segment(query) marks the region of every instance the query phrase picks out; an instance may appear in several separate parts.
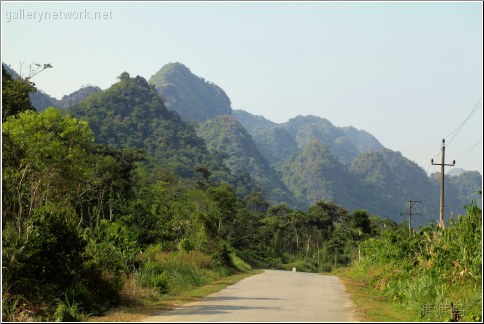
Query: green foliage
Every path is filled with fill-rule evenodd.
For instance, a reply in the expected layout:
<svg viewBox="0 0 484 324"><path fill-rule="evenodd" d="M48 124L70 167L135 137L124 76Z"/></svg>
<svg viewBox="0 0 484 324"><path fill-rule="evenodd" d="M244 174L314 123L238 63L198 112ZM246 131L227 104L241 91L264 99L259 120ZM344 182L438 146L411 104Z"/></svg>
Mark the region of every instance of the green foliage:
<svg viewBox="0 0 484 324"><path fill-rule="evenodd" d="M208 279L217 277L221 275L221 271L212 260L210 257L198 251L182 252L164 252L159 244L148 247L141 257L142 265L138 273L141 283L145 286L155 288L161 294L178 292L200 286L207 283Z"/></svg>
<svg viewBox="0 0 484 324"><path fill-rule="evenodd" d="M93 135L86 123L80 122L69 117L65 117L57 110L51 108L39 113L29 111L23 112L14 117L9 117L3 125L2 131L4 159L3 170L4 192L5 198L3 202L5 216L3 221L14 221L20 233L22 230L23 222L30 217L34 209L42 207L45 201L61 205L69 205L75 200L79 198L79 185L85 183L88 171L89 157L87 149L92 145Z"/></svg>
<svg viewBox="0 0 484 324"><path fill-rule="evenodd" d="M230 262L235 269L242 272L247 272L252 270L252 267L248 264L242 259L238 256L236 251L234 251L229 254L230 260Z"/></svg>
<svg viewBox="0 0 484 324"><path fill-rule="evenodd" d="M286 160L299 151L298 145L293 135L286 128L282 127L273 127L265 133L261 135L253 135L256 143L260 151L269 162L273 164L281 162Z"/></svg>
<svg viewBox="0 0 484 324"><path fill-rule="evenodd" d="M80 321L80 316L78 304L77 304L73 301L74 302L69 302L69 301L66 294L65 299L65 301L64 301L60 299L58 301L58 305L53 316L55 322L76 322Z"/></svg>
<svg viewBox="0 0 484 324"><path fill-rule="evenodd" d="M10 116L14 116L21 112L28 111L35 111L35 108L30 104L29 94L36 91L35 85L32 82L24 80L19 77L15 78L8 72L6 70L2 63L2 124Z"/></svg>
<svg viewBox="0 0 484 324"><path fill-rule="evenodd" d="M426 304L449 306L452 303L459 306L464 314L463 321L473 321L482 319L482 212L474 203L467 208L467 214L452 220L446 229L442 230L434 226L422 227L418 232L410 234L404 226L395 229L391 228L381 232L379 236L365 241L360 244L361 251L363 258L355 267L364 271L377 267L386 269L380 276L372 278L371 287L393 300L403 304L416 313ZM422 314L424 320L439 321L450 321L450 312Z"/></svg>
<svg viewBox="0 0 484 324"><path fill-rule="evenodd" d="M89 240L84 253L89 256L91 262L95 264L98 269L103 269L120 277L125 274L134 269L140 250L136 241L134 233L128 230L128 228L118 222L110 222L107 220L101 220L99 224L93 232L89 228L85 230L84 236Z"/></svg>

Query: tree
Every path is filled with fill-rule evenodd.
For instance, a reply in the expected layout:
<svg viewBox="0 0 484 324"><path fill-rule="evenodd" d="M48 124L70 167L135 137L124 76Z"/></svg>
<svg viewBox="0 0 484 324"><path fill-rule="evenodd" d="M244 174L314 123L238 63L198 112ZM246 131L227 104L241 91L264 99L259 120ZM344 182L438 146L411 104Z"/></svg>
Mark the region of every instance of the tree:
<svg viewBox="0 0 484 324"><path fill-rule="evenodd" d="M202 165L198 165L195 170L197 173L197 177L196 182L199 189L203 190L207 190L207 189L210 185L210 181L209 179L211 175L211 173L206 166Z"/></svg>
<svg viewBox="0 0 484 324"><path fill-rule="evenodd" d="M216 238L229 238L231 233L233 220L235 219L237 210L236 208L237 198L234 189L227 184L223 183L218 186L210 188L208 191L209 196L214 202L217 207L217 212L211 216L216 225Z"/></svg>
<svg viewBox="0 0 484 324"><path fill-rule="evenodd" d="M31 104L29 97L29 93L34 93L36 89L33 83L28 81L23 80L20 78L14 78L7 72L2 63L2 123L6 121L7 117L16 115L21 112L26 111L35 111L35 108Z"/></svg>
<svg viewBox="0 0 484 324"><path fill-rule="evenodd" d="M47 202L61 206L72 206L75 200L85 188L91 158L88 153L88 149L93 143L93 135L86 122L80 122L70 117L64 117L61 112L53 108L49 108L42 112L28 111L22 112L15 116L9 116L3 126L2 135L5 140L2 147L5 157L3 167L3 190L4 197L3 204L4 216L6 220L15 219L19 233L22 231L23 221L30 217L34 209L41 207Z"/></svg>
<svg viewBox="0 0 484 324"><path fill-rule="evenodd" d="M365 210L356 210L352 212L351 216L352 222L352 226L356 231L357 236L357 240L361 240L362 239L366 236L370 235L371 233L372 228L370 218L368 212Z"/></svg>

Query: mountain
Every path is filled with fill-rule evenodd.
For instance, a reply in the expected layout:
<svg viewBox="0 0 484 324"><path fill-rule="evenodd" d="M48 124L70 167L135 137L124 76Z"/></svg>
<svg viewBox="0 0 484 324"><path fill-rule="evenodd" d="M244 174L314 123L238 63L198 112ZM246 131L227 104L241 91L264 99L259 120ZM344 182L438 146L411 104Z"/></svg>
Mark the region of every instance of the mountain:
<svg viewBox="0 0 484 324"><path fill-rule="evenodd" d="M450 177L458 176L463 174L467 171L461 168L451 168L447 173L446 175Z"/></svg>
<svg viewBox="0 0 484 324"><path fill-rule="evenodd" d="M48 107L54 107L59 108L60 105L58 100L57 99L52 97L40 90L37 91L29 94L29 97L33 107L38 111L42 111Z"/></svg>
<svg viewBox="0 0 484 324"><path fill-rule="evenodd" d="M213 164L213 158L209 153L203 140L198 137L192 127L182 121L178 115L174 112L167 110L162 99L153 87L143 78L139 76L132 78L125 72L119 77L120 81L104 91L91 95L83 101L69 108L68 112L80 119L88 121L94 133L97 142L120 148L136 148L144 150L148 156L171 171L184 177L195 177L195 167L200 164Z"/></svg>
<svg viewBox="0 0 484 324"><path fill-rule="evenodd" d="M283 161L294 153L301 150L310 142L314 139L316 139L325 145L341 163L348 164L362 153L382 150L384 147L376 138L367 132L350 126L341 128L335 126L327 119L315 116L297 116L282 124L273 123L260 116L255 116L246 112L238 111L234 115L249 132L253 137L262 154L272 163L278 163ZM297 148L293 146L296 143Z"/></svg>
<svg viewBox="0 0 484 324"><path fill-rule="evenodd" d="M257 115L253 115L243 110L238 109L232 111L232 114L243 126L252 136L256 136L265 134L272 128L279 125L267 119L262 116Z"/></svg>
<svg viewBox="0 0 484 324"><path fill-rule="evenodd" d="M357 148L360 153L369 152L375 152L382 151L384 148L382 144L371 134L363 130L359 130L351 126L341 128L344 133L346 138Z"/></svg>
<svg viewBox="0 0 484 324"><path fill-rule="evenodd" d="M126 72L122 74L118 83L103 91L98 88L84 88L57 101L54 106L63 107L74 105L66 110L71 114L89 122L98 142L124 148L132 147L144 150L152 162L184 177L196 178L196 166L206 165L215 181L227 181L235 187L241 196L259 188L271 202L287 202L290 206L303 209L321 199L331 200L348 209L365 209L372 213L398 221L407 221L400 213L405 213L408 199L423 201L415 205L415 212L423 214L412 221L416 226L438 219L440 178L438 173L427 176L423 169L397 152L386 148L370 133L351 126L337 128L327 119L315 116L297 116L284 123L275 123L261 116L256 116L242 110L232 110L229 98L221 88L191 73L189 69L180 63L170 63L150 78L151 85L142 77L131 78ZM482 187L482 177L477 171L446 175L446 220L451 211L457 214L464 212L463 206L469 204L473 198L479 205L483 199L477 193ZM55 99L39 91L40 101L46 104Z"/></svg>
<svg viewBox="0 0 484 324"><path fill-rule="evenodd" d="M320 200L328 200L333 201L349 209L353 209L360 208L359 202L356 198L357 179L355 179L330 151L328 147L317 139L313 139L307 144L299 154L295 154L286 161L278 165L277 169L281 172L283 181L299 200L308 206Z"/></svg>
<svg viewBox="0 0 484 324"><path fill-rule="evenodd" d="M285 184L304 205L308 206L320 200L330 200L350 210L357 209L363 209L373 214L392 219L397 222L407 221L406 217L400 214L406 212L408 200L417 200L422 201L414 206L414 212L420 214L412 219L414 226L425 225L439 219L440 174L435 174L431 177L427 177L424 170L415 163L403 157L401 153L386 149L376 152L369 152L361 154L349 165L341 164L328 147L316 139L312 139L299 153L295 154L287 160L277 165L277 170L282 174L282 178ZM477 193L481 188L482 177L479 173L474 171L451 177L446 176L445 219L448 220L451 212L455 215L464 214L464 205L469 205L472 199L481 204L481 196Z"/></svg>
<svg viewBox="0 0 484 324"><path fill-rule="evenodd" d="M59 104L58 108L62 108L66 109L82 101L91 95L102 91L102 89L96 86L92 86L88 85L89 86L84 86L68 95L64 95L60 101L59 100Z"/></svg>
<svg viewBox="0 0 484 324"><path fill-rule="evenodd" d="M449 176L447 182L450 187L450 194L455 197L457 197L459 203L464 203L468 205L473 198L478 206L482 206L482 195L478 194L479 191L482 191L482 175L477 171L466 171L459 175ZM460 211L462 214L463 210L461 207Z"/></svg>
<svg viewBox="0 0 484 324"><path fill-rule="evenodd" d="M37 111L41 111L49 107L54 107L62 109L66 109L80 102L86 98L91 95L102 91L100 87L94 86L86 86L79 89L68 95L64 95L60 101L52 97L41 91L30 94L30 99L33 105Z"/></svg>
<svg viewBox="0 0 484 324"><path fill-rule="evenodd" d="M264 154L265 157L270 163L275 164L279 162L284 161L290 157L295 153L299 151L298 145L294 137L286 128L281 126L277 127L274 127L268 130L265 134L259 135L254 135L254 138L260 151Z"/></svg>
<svg viewBox="0 0 484 324"><path fill-rule="evenodd" d="M149 79L149 83L155 86L156 90L161 94L165 101L165 105L169 110L176 111L184 121L196 121L201 122L212 118L218 115L224 115L231 114L232 111L230 99L220 87L195 75L184 65L180 63L171 63L165 65Z"/></svg>
<svg viewBox="0 0 484 324"><path fill-rule="evenodd" d="M290 205L295 205L296 202L291 193L282 182L278 175L258 150L252 138L247 131L233 116L223 114L198 125L197 134L204 139L210 152L221 151L226 153L227 157L224 161L225 165L231 170L232 174L243 173L247 173L253 182L253 186L261 189L262 193L273 203L280 203L284 202Z"/></svg>
<svg viewBox="0 0 484 324"><path fill-rule="evenodd" d="M427 177L424 170L415 163L402 156L400 152L397 152L387 149L377 152L371 152L362 154L350 164L349 170L354 176L362 180L376 198L370 211L379 215L383 215L397 221L402 220L400 213L405 212L406 208L406 204L408 200L420 200L423 202L416 206L416 211L422 214L421 218L417 218L412 221L416 224L425 224L432 221L435 215L439 214L439 186L428 177Z"/></svg>

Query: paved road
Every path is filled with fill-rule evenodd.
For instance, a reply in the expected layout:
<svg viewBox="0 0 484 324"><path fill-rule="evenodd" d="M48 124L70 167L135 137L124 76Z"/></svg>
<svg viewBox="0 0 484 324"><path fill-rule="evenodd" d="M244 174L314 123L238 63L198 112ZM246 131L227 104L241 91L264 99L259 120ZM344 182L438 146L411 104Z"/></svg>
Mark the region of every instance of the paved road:
<svg viewBox="0 0 484 324"><path fill-rule="evenodd" d="M355 321L352 303L344 291L344 286L337 277L308 273L272 270L265 270L264 273L246 278L233 285L206 297L201 301L185 304L171 311L148 317L144 321L155 322L350 322Z"/></svg>

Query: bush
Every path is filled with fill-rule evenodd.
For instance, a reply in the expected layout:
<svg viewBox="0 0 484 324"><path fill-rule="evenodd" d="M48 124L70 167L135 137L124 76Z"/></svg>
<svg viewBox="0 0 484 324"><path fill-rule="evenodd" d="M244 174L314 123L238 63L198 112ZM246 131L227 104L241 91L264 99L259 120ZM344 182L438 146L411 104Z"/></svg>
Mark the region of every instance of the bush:
<svg viewBox="0 0 484 324"><path fill-rule="evenodd" d="M251 266L239 257L235 251L233 251L233 252L229 254L230 260L231 265L237 270L243 272L247 272L252 270Z"/></svg>
<svg viewBox="0 0 484 324"><path fill-rule="evenodd" d="M53 318L54 316L54 321L59 322L75 322L80 321L81 314L79 312L79 308L77 304L73 301L71 304L67 298L67 294L65 300L66 301L58 300L58 305L54 313Z"/></svg>
<svg viewBox="0 0 484 324"><path fill-rule="evenodd" d="M155 288L160 293L177 292L186 290L206 284L210 278L215 278L223 274L223 268L218 268L216 264L212 262L212 258L198 251L183 252L173 252L169 253L162 250L160 245L153 245L148 247L141 257L142 266L138 272L138 277L141 284L145 287Z"/></svg>
<svg viewBox="0 0 484 324"><path fill-rule="evenodd" d="M79 277L83 262L82 253L86 243L78 233L75 214L68 211L63 211L55 206L47 205L42 208L36 210L27 225L23 236L17 238L12 230L7 229L4 234L3 276L4 284L10 287L12 293L18 293L29 299L33 297L43 296L47 298L54 296L58 296ZM6 241L7 237L13 241Z"/></svg>

